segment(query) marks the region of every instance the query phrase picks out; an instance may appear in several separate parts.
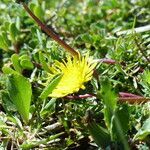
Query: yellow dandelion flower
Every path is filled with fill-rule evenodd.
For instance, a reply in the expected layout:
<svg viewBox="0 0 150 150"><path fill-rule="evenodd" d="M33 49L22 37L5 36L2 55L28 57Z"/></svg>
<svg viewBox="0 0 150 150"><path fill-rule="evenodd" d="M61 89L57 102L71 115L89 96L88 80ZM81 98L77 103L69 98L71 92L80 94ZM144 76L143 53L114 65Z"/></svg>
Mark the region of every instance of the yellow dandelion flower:
<svg viewBox="0 0 150 150"><path fill-rule="evenodd" d="M52 97L58 98L66 96L66 95L74 93L79 91L79 89L85 89L84 83L92 79L93 71L94 67L95 69L96 63L95 64L91 58L90 60L88 53L87 55L83 57L79 56L79 58L69 56L68 55L66 63L63 59L63 62L56 61L51 69L52 73L51 75L55 75L54 76L59 73L62 73L62 77L60 81L56 87L49 96Z"/></svg>

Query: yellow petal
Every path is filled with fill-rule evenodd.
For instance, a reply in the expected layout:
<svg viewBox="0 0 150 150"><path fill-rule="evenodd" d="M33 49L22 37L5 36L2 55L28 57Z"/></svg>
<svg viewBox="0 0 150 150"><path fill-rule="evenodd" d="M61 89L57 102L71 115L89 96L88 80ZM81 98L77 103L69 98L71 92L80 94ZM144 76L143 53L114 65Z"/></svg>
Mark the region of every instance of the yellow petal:
<svg viewBox="0 0 150 150"><path fill-rule="evenodd" d="M63 60L61 61L63 62L55 61L55 62L53 66L53 69L51 69L53 74L54 75L59 73L63 73L63 75L60 81L56 87L53 91L49 96L58 98L59 97L63 97L69 94L71 94L79 91L79 89L85 89L84 83L92 79L93 71L94 67L95 69L96 63L91 62L94 60L90 59L89 58L89 54L86 54L86 56L82 58L80 54L78 58L77 57L73 57L69 56L67 57L67 61Z"/></svg>

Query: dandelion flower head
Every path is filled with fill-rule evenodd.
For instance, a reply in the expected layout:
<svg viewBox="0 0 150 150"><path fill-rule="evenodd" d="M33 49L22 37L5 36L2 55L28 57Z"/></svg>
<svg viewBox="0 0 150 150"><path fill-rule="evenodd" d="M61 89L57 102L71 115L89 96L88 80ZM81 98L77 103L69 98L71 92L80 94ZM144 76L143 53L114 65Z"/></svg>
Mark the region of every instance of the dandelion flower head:
<svg viewBox="0 0 150 150"><path fill-rule="evenodd" d="M52 74L50 75L54 76L60 73L62 74L62 77L60 81L56 87L49 96L52 97L58 98L66 96L66 95L74 93L79 91L79 89L85 89L84 83L92 79L93 71L97 63L93 62L93 59L89 58L89 54L85 54L87 55L83 57L82 58L79 54L79 58L75 57L67 56L67 61L63 60L62 62L56 61L55 62L51 68Z"/></svg>

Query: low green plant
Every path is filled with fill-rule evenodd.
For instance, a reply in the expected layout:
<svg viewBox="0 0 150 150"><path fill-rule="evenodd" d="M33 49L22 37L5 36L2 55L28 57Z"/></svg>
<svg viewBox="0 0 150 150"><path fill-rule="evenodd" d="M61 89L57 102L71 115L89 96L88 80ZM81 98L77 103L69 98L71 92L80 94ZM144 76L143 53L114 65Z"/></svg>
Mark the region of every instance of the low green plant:
<svg viewBox="0 0 150 150"><path fill-rule="evenodd" d="M0 98L0 149L101 149L149 149L150 145L149 140L150 131L149 130L149 122L150 109L149 105L150 93L150 85L149 81L150 77L149 59L149 32L134 33L134 31L129 34L118 34L119 31L143 27L149 24L149 0L126 1L108 0L103 1L91 0L84 1L78 0L63 1L59 0L51 1L42 1L38 0L30 1L17 1L19 4L9 0L2 0L0 3ZM54 90L62 95L54 98L51 97ZM75 90L72 86L79 84ZM27 11L32 16L28 17ZM76 82L80 79L84 81ZM66 76L68 72L69 76Z"/></svg>

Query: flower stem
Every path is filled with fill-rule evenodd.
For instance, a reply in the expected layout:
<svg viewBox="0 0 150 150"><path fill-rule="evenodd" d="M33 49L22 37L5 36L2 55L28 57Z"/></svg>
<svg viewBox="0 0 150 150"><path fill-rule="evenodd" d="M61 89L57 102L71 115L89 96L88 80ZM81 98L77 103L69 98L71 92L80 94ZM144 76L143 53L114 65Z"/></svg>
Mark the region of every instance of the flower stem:
<svg viewBox="0 0 150 150"><path fill-rule="evenodd" d="M71 47L65 42L62 40L61 40L59 36L55 34L53 30L47 27L48 26L44 24L39 18L34 15L27 5L23 2L20 4L22 4L24 8L28 13L37 23L46 34L47 32L47 36L48 35L60 45L66 50L72 54L73 56L77 56L79 55L78 52Z"/></svg>
<svg viewBox="0 0 150 150"><path fill-rule="evenodd" d="M129 93L121 92L119 92L119 96L118 99L120 103L128 102L129 104L133 104L137 103L135 104L145 103L150 101L150 98L146 98L141 96ZM72 95L74 96L70 95L69 95L64 98L72 100L75 99L73 100L79 99L92 98L96 98L96 95L94 94L87 94L83 95Z"/></svg>

